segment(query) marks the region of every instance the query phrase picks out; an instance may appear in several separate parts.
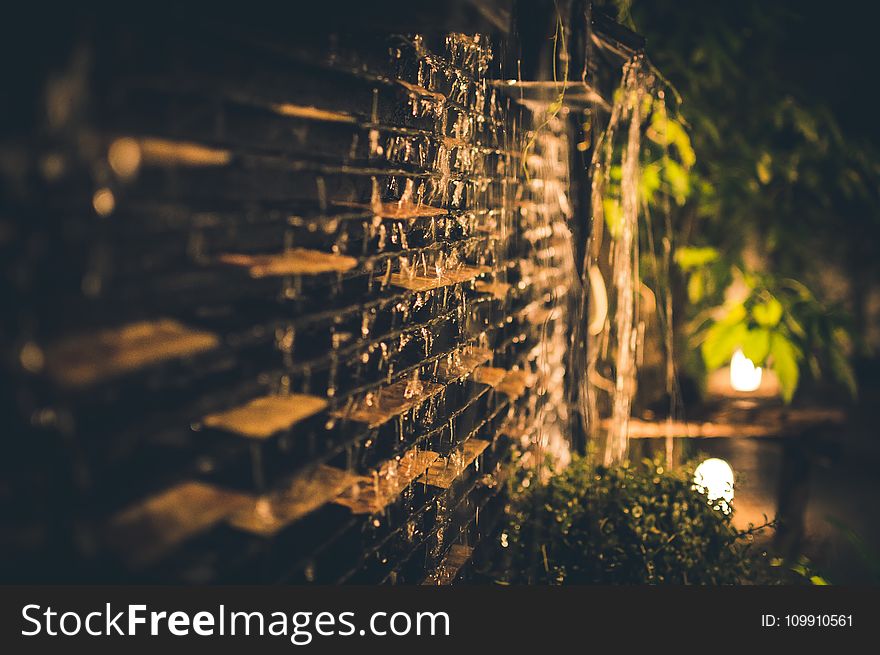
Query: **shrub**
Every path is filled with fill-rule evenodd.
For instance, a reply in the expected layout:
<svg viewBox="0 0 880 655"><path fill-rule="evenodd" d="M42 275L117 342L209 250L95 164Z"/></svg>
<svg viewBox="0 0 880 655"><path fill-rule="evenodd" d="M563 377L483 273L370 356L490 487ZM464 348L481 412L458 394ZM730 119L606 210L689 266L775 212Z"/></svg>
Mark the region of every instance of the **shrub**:
<svg viewBox="0 0 880 655"><path fill-rule="evenodd" d="M645 460L635 465L627 463L611 467L596 466L585 458L578 458L544 484L532 484L511 497L507 527L501 536L504 573L498 577L508 583L555 584L699 584L716 585L771 582L765 554L752 554L754 536L767 526L741 531L732 526L732 514L712 502L693 485L694 466L689 465L670 471L658 460Z"/></svg>

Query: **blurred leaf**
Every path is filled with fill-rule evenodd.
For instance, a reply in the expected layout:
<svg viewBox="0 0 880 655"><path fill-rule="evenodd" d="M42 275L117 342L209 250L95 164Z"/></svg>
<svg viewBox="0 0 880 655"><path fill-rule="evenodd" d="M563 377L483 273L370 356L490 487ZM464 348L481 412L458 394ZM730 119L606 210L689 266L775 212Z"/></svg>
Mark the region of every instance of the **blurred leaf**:
<svg viewBox="0 0 880 655"><path fill-rule="evenodd" d="M669 119L666 124L667 129L668 143L674 146L677 152L682 165L685 169L689 169L696 163L696 156L689 136L683 127L679 122Z"/></svg>
<svg viewBox="0 0 880 655"><path fill-rule="evenodd" d="M798 385L799 377L798 359L796 347L783 335L777 332L773 334L770 344L770 354L772 358L771 366L779 380L783 397L786 403L790 402Z"/></svg>
<svg viewBox="0 0 880 655"><path fill-rule="evenodd" d="M762 366L768 355L770 350L770 340L771 335L770 331L764 328L747 330L741 344L744 356L752 361L755 366Z"/></svg>
<svg viewBox="0 0 880 655"><path fill-rule="evenodd" d="M706 134L707 137L716 145L720 145L722 142L721 134L713 120L710 117L703 115L698 116L699 121L699 125Z"/></svg>
<svg viewBox="0 0 880 655"><path fill-rule="evenodd" d="M799 321L789 312L784 315L784 323L794 335L801 339L806 339L806 332Z"/></svg>
<svg viewBox="0 0 880 655"><path fill-rule="evenodd" d="M671 194L678 205L683 205L690 193L690 182L688 174L682 166L673 160L667 160L664 172L664 176L670 187Z"/></svg>
<svg viewBox="0 0 880 655"><path fill-rule="evenodd" d="M719 253L717 249L710 247L681 247L676 250L674 257L675 261L683 271L689 271L706 265L714 262L719 259Z"/></svg>
<svg viewBox="0 0 880 655"><path fill-rule="evenodd" d="M766 302L755 305L752 309L752 315L757 323L761 326L771 328L777 326L782 318L783 310L782 304L775 298L772 298Z"/></svg>
<svg viewBox="0 0 880 655"><path fill-rule="evenodd" d="M810 368L811 375L817 380L821 378L821 369L818 358L814 354L810 354L807 358L808 364Z"/></svg>
<svg viewBox="0 0 880 655"><path fill-rule="evenodd" d="M656 162L642 167L641 181L640 179L639 189L643 202L648 202L652 199L654 195L659 189L661 184L660 175L660 166Z"/></svg>
<svg viewBox="0 0 880 655"><path fill-rule="evenodd" d="M603 209L606 224L612 237L616 237L619 233L622 222L622 209L620 203L615 199L606 197L603 201Z"/></svg>
<svg viewBox="0 0 880 655"><path fill-rule="evenodd" d="M704 287L703 284L703 275L702 271L696 271L688 278L687 291L689 301L693 304L697 304L702 300Z"/></svg>
<svg viewBox="0 0 880 655"><path fill-rule="evenodd" d="M842 350L837 345L832 345L829 349L828 353L831 370L836 380L844 385L850 395L854 400L858 395L858 386L852 366Z"/></svg>
<svg viewBox="0 0 880 655"><path fill-rule="evenodd" d="M766 186L772 179L771 164L772 159L769 153L764 152L756 165L756 170L759 181Z"/></svg>
<svg viewBox="0 0 880 655"><path fill-rule="evenodd" d="M747 326L743 321L731 323L720 322L715 324L707 331L706 338L701 347L701 351L707 370L711 371L721 367L729 361L736 349L740 347L748 332Z"/></svg>
<svg viewBox="0 0 880 655"><path fill-rule="evenodd" d="M872 577L875 582L880 582L880 554L876 551L858 534L851 528L839 519L828 516L827 521L839 530L845 538L848 543L855 549L862 563L866 565Z"/></svg>
<svg viewBox="0 0 880 655"><path fill-rule="evenodd" d="M663 146L668 143L668 139L667 126L669 121L665 111L656 111L652 113L651 122L651 126L646 134L652 141Z"/></svg>

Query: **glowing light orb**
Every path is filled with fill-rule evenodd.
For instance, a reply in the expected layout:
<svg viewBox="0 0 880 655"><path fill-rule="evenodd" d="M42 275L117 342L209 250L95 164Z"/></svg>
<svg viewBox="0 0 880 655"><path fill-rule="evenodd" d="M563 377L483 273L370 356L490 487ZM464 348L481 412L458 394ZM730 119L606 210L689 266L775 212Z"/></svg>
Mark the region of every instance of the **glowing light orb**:
<svg viewBox="0 0 880 655"><path fill-rule="evenodd" d="M696 468L694 476L694 486L705 492L710 502L717 502L719 508L729 513L729 506L734 497L734 472L727 462L718 458L711 458L704 461Z"/></svg>
<svg viewBox="0 0 880 655"><path fill-rule="evenodd" d="M753 362L744 355L742 350L740 349L733 354L730 365L730 381L731 385L736 391L745 392L752 392L756 390L760 387L762 378L762 368L755 366Z"/></svg>

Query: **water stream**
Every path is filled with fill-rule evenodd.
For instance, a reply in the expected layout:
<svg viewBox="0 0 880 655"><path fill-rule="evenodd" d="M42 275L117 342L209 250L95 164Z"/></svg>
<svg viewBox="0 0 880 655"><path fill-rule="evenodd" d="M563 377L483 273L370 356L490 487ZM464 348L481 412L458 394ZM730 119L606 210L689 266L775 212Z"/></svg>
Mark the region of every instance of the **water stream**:
<svg viewBox="0 0 880 655"><path fill-rule="evenodd" d="M589 278L594 287L608 279L607 303L607 315L592 317L598 329L589 331L586 396L583 400L589 417L589 429L594 438L605 438L600 454L605 465L622 460L627 454L628 425L637 382L637 357L642 331L638 310L637 293L640 287L639 264L639 201L640 157L644 101L650 90L643 57L637 56L625 65L621 85L617 93L606 131L594 152L592 194L593 227L588 255ZM592 290L593 297L605 297L606 289ZM609 244L602 244L606 229L609 237Z"/></svg>

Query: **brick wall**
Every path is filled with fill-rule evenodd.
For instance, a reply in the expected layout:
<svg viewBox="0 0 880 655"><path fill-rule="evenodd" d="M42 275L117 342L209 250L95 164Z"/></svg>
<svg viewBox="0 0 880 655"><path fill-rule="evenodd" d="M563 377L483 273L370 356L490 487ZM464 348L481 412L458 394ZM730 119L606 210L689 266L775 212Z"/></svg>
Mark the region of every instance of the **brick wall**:
<svg viewBox="0 0 880 655"><path fill-rule="evenodd" d="M503 84L504 40L477 35L275 38L228 25L185 31L110 24L77 39L46 72L29 141L4 146L3 279L15 309L4 319L5 400L11 438L0 493L9 509L4 534L4 578L97 581L447 583L465 576L472 551L493 530L509 469L551 453L565 458L568 447L568 297L574 273L569 227L569 141L564 116L537 121Z"/></svg>

